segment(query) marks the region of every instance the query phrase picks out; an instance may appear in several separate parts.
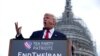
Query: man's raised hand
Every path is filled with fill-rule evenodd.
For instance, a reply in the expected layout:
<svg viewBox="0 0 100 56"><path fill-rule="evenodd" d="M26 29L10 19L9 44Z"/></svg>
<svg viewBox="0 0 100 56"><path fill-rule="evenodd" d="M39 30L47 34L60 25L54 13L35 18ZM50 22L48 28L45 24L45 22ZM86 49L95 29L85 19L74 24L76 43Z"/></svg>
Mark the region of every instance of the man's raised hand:
<svg viewBox="0 0 100 56"><path fill-rule="evenodd" d="M15 27L17 35L21 34L21 27L22 29L21 25L19 28L18 26L18 22L15 22Z"/></svg>

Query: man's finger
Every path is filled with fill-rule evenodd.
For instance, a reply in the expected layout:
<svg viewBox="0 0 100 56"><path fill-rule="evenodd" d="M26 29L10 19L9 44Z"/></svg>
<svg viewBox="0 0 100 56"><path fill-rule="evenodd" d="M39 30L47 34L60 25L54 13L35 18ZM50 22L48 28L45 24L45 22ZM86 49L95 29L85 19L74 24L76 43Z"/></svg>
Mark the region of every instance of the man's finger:
<svg viewBox="0 0 100 56"><path fill-rule="evenodd" d="M18 22L15 22L15 27L17 31L18 28Z"/></svg>
<svg viewBox="0 0 100 56"><path fill-rule="evenodd" d="M18 28L20 29L19 30L23 27L22 26Z"/></svg>
<svg viewBox="0 0 100 56"><path fill-rule="evenodd" d="M18 22L15 22L15 27L18 27Z"/></svg>
<svg viewBox="0 0 100 56"><path fill-rule="evenodd" d="M18 22L15 22L15 26L16 32L18 35L20 33L19 30L21 27L18 27Z"/></svg>

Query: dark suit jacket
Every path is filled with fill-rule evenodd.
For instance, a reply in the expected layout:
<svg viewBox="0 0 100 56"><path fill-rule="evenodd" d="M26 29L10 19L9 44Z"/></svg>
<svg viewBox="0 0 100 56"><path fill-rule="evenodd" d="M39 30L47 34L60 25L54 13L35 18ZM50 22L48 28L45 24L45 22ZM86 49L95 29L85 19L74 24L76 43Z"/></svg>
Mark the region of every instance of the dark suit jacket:
<svg viewBox="0 0 100 56"><path fill-rule="evenodd" d="M41 37L43 37L44 30L39 30L41 31L37 31L33 32L29 39L34 40L45 40ZM57 31L54 31L53 35L52 35L51 39L48 40L66 40L67 39L65 35ZM24 39L22 35L18 36L20 37L16 37L16 39Z"/></svg>

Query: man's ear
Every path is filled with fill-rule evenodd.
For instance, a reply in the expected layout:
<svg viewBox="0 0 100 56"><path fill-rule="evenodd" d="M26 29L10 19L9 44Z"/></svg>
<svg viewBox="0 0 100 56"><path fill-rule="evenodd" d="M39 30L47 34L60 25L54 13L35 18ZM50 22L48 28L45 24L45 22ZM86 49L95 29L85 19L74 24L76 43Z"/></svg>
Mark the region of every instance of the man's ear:
<svg viewBox="0 0 100 56"><path fill-rule="evenodd" d="M55 27L56 23L56 20L54 18L54 22L53 20L54 23L53 24Z"/></svg>

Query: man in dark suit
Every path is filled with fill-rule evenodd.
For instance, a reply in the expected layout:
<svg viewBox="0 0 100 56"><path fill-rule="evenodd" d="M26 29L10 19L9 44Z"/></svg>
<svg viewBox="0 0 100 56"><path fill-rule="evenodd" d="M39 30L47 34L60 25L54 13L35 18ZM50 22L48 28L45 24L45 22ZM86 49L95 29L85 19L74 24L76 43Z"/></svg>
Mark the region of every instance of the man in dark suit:
<svg viewBox="0 0 100 56"><path fill-rule="evenodd" d="M29 39L38 40L44 40L42 39L49 40L66 40L67 39L65 35L55 30L54 28L56 24L55 16L49 13L45 13L43 20L44 25L43 30L33 32ZM18 23L15 23L16 31L17 32L16 39L24 39L21 33L21 27L18 27Z"/></svg>

